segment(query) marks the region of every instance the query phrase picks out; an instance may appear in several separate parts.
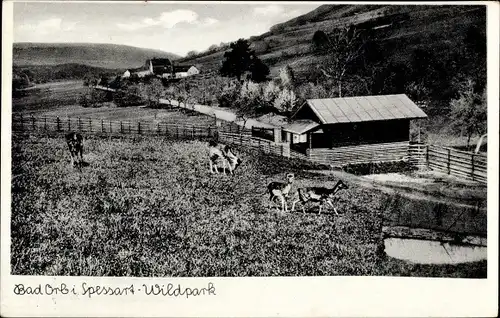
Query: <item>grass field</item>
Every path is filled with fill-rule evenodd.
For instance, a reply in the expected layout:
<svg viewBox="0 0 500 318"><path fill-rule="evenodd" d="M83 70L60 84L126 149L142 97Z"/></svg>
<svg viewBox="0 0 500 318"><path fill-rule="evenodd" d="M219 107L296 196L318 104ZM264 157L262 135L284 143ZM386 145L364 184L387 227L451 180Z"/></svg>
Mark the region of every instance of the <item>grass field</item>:
<svg viewBox="0 0 500 318"><path fill-rule="evenodd" d="M337 205L339 216L328 210L322 216L315 213L281 213L269 208L265 188L269 181L283 179L286 172L295 172L298 185L324 184L331 187L338 180L325 176L321 178L305 171L314 167L262 154L254 154L238 149L244 161L235 176L211 175L208 170L206 144L199 142L178 142L161 139L130 140L89 138L86 142L84 160L90 164L80 172L69 165L69 156L63 138L13 135L12 152L13 178L12 185L11 258L12 274L28 275L133 276L240 276L371 275L462 277L486 277L486 261L457 265L419 265L388 258L381 249L380 232L384 213L392 199L386 195L351 185L350 190L339 193Z"/></svg>
<svg viewBox="0 0 500 318"><path fill-rule="evenodd" d="M83 81L74 80L76 81L70 81L54 82L43 84L37 84L35 88L29 91L27 96L12 99L12 109L13 113L28 113L39 114L51 109L55 109L69 105L77 105L78 96L86 91L87 87L83 86Z"/></svg>
<svg viewBox="0 0 500 318"><path fill-rule="evenodd" d="M199 113L190 113L180 109L157 109L134 107L112 107L90 108L86 108L76 105L71 106L66 106L33 114L37 119L45 116L50 117L70 118L101 119L115 121L146 121L151 122L158 121L175 124L186 125L194 125L209 126L215 124L213 118Z"/></svg>

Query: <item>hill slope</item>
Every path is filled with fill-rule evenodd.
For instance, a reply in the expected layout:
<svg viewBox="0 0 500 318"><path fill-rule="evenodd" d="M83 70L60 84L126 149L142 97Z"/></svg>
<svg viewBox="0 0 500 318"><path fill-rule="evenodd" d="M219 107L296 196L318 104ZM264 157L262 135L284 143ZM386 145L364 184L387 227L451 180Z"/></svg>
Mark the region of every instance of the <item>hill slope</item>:
<svg viewBox="0 0 500 318"><path fill-rule="evenodd" d="M320 30L329 33L340 27L352 25L370 32L371 36L381 47L384 58L391 62L397 62L404 63L409 61L414 50L418 48L437 54L448 55L460 49L465 35L468 29L473 26L483 27L486 22L486 11L485 6L423 6L407 5L403 6L385 5L323 5L312 11L272 27L269 32L249 38L252 47L263 61L271 68L271 74L276 76L278 69L289 64L298 75L308 75L322 60L311 51L312 38L315 31ZM181 59L182 62L195 63L206 69L219 69L223 59L225 48L211 53L188 59Z"/></svg>
<svg viewBox="0 0 500 318"><path fill-rule="evenodd" d="M13 64L18 65L47 65L70 64L80 64L89 66L113 69L122 69L142 66L148 58L157 57L177 59L178 55L158 50L147 49L123 45L107 44L77 43L14 43L13 48Z"/></svg>

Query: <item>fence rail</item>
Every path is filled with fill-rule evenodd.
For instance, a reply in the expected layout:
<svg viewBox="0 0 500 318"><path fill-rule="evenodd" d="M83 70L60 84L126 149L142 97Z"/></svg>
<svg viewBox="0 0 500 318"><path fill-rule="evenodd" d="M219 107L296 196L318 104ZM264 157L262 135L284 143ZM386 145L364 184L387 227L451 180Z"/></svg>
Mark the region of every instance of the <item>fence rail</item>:
<svg viewBox="0 0 500 318"><path fill-rule="evenodd" d="M455 176L485 183L487 182L487 157L484 155L465 152L450 148L430 145L427 151L427 163L430 169L440 171Z"/></svg>
<svg viewBox="0 0 500 318"><path fill-rule="evenodd" d="M117 121L89 118L77 118L39 117L15 115L12 122L12 131L17 132L60 132L77 131L109 135L149 135L164 136L177 139L196 139L205 140L214 138L226 143L236 144L251 149L259 150L266 153L328 165L339 166L348 163L363 163L381 161L407 160L411 164L419 168L425 167L459 177L485 183L487 179L487 157L482 154L475 154L439 146L403 142L339 147L330 149L307 149L305 154L291 148L289 143L279 143L266 139L252 136L251 129L237 128L230 124L215 125L182 125L163 122L127 121Z"/></svg>
<svg viewBox="0 0 500 318"><path fill-rule="evenodd" d="M394 143L388 143L350 146L331 148L327 148L307 149L307 156L313 161L324 164L334 165L342 165L348 163L364 163L378 161L392 161L409 159L408 142L396 142Z"/></svg>

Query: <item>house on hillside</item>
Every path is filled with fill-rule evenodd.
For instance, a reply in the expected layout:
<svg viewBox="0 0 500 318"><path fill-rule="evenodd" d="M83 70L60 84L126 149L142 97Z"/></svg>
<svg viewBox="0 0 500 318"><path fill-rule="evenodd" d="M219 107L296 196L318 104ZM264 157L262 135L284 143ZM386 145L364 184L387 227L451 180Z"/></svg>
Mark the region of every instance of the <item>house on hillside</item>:
<svg viewBox="0 0 500 318"><path fill-rule="evenodd" d="M198 68L196 66L192 65L177 65L175 66L174 67L174 78L182 78L199 74L200 72Z"/></svg>
<svg viewBox="0 0 500 318"><path fill-rule="evenodd" d="M275 141L279 140L290 144L291 149L305 153L312 160L326 164L341 164L357 162L401 160L408 155L408 147L410 140L410 121L427 118L426 114L404 94L392 95L366 96L307 100L294 114L290 122L282 116L271 115L266 118L262 117L258 121L281 128L281 136L276 136L275 130Z"/></svg>
<svg viewBox="0 0 500 318"><path fill-rule="evenodd" d="M128 78L132 75L131 74L130 70L127 70L123 73L122 78Z"/></svg>
<svg viewBox="0 0 500 318"><path fill-rule="evenodd" d="M163 74L172 74L173 70L173 66L171 62L168 58L151 58L153 59L148 59L146 62L146 66L147 66L151 74L157 75L159 76L163 76Z"/></svg>

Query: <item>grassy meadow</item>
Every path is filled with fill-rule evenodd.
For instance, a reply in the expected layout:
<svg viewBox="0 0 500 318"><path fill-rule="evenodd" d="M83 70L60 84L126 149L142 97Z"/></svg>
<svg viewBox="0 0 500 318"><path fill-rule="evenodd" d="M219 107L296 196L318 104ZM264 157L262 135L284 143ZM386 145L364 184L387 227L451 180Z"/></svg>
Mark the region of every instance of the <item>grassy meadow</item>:
<svg viewBox="0 0 500 318"><path fill-rule="evenodd" d="M53 82L42 84L37 84L35 88L28 90L26 96L12 99L12 113L18 113L38 115L43 114L45 111L71 105L78 105L78 96L89 88L83 86L83 80L72 80L70 81Z"/></svg>
<svg viewBox="0 0 500 318"><path fill-rule="evenodd" d="M264 276L345 275L467 277L486 277L486 261L457 265L420 265L385 257L380 238L384 212L392 199L386 195L351 184L351 188L338 194L338 216L328 209L322 214L297 212L284 214L269 206L266 184L272 180L283 180L286 172L295 172L298 185L324 185L332 187L338 179L327 176L319 177L306 170L315 168L295 161L284 161L272 156L236 149L244 160L234 176L209 174L206 144L198 141L180 142L160 138L138 139L105 139L89 136L85 144L84 160L89 164L80 171L72 167L64 138L13 134L12 163L11 272L16 275L140 276Z"/></svg>

